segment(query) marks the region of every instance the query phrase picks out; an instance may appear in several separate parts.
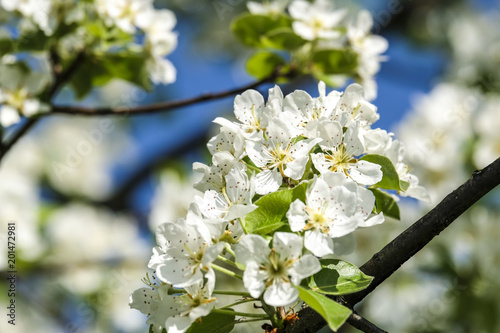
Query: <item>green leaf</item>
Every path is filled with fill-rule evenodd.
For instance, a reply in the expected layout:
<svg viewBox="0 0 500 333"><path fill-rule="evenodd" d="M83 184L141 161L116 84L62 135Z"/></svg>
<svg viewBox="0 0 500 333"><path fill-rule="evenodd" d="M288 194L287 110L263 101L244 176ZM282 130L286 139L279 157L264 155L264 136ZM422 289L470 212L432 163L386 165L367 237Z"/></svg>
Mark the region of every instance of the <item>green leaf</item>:
<svg viewBox="0 0 500 333"><path fill-rule="evenodd" d="M40 29L35 31L27 31L21 34L17 40L16 39L17 45L17 52L26 51L44 51L48 49L49 40L50 38L44 34Z"/></svg>
<svg viewBox="0 0 500 333"><path fill-rule="evenodd" d="M234 20L231 25L231 29L236 38L241 42L246 45L254 47L266 47L265 42L261 39L272 30L284 27L291 27L291 19L282 14L275 17L271 17L263 15L243 14Z"/></svg>
<svg viewBox="0 0 500 333"><path fill-rule="evenodd" d="M235 324L235 315L230 315L215 313L210 313L210 314L201 318L201 323L195 321L187 331L186 333L229 333L234 328ZM232 309L228 308L226 310L235 311Z"/></svg>
<svg viewBox="0 0 500 333"><path fill-rule="evenodd" d="M246 68L249 74L253 76L258 79L262 79L268 77L275 71L277 67L286 63L284 59L278 55L271 52L263 51L255 54L247 61Z"/></svg>
<svg viewBox="0 0 500 333"><path fill-rule="evenodd" d="M145 90L151 89L151 83L148 72L146 68L146 56L141 53L124 53L122 54L115 54L106 56L104 63L106 69L112 77L122 79L134 84Z"/></svg>
<svg viewBox="0 0 500 333"><path fill-rule="evenodd" d="M74 91L77 99L81 99L85 97L92 89L94 85L102 85L108 82L112 77L108 72L102 61L97 60L99 59L89 57L85 59L82 63L77 69L70 80L70 84Z"/></svg>
<svg viewBox="0 0 500 333"><path fill-rule="evenodd" d="M385 192L378 189L372 188L367 188L374 194L375 198L375 211L378 215L378 213L383 212L385 216L387 216L395 219L400 220L400 212L399 207L396 201L392 196Z"/></svg>
<svg viewBox="0 0 500 333"><path fill-rule="evenodd" d="M362 160L380 165L383 173L383 177L381 181L373 186L377 187L390 190L404 191L401 187L399 176L391 160L384 156L374 154L370 154L360 158Z"/></svg>
<svg viewBox="0 0 500 333"><path fill-rule="evenodd" d="M151 89L151 84L145 63L147 58L142 54L124 52L117 54L105 54L102 59L95 57L89 57L85 59L72 76L70 83L75 92L76 98L81 99L87 95L91 91L93 87L102 86L108 83L111 79L116 78L122 79L132 83L146 90Z"/></svg>
<svg viewBox="0 0 500 333"><path fill-rule="evenodd" d="M270 234L285 225L284 218L292 202L298 199L305 201L305 194L308 182L304 182L293 189L288 189L275 192L265 195L255 202L258 208L245 216L245 225L248 232L250 233L262 235Z"/></svg>
<svg viewBox="0 0 500 333"><path fill-rule="evenodd" d="M357 60L357 55L353 51L347 50L330 49L328 50L320 50L314 54L312 60L314 67L313 71L328 75L335 74L350 74L354 73L358 65Z"/></svg>
<svg viewBox="0 0 500 333"><path fill-rule="evenodd" d="M285 27L283 28L275 29L266 34L263 38L264 38L263 43L269 47L284 50L292 51L304 45L307 41L295 34L292 28Z"/></svg>
<svg viewBox="0 0 500 333"><path fill-rule="evenodd" d="M296 286L299 292L299 297L314 310L325 319L328 325L331 330L336 331L342 326L352 313L352 310L330 299L325 296L310 290L304 288L299 286Z"/></svg>
<svg viewBox="0 0 500 333"><path fill-rule="evenodd" d="M313 275L309 280L308 285L311 290L324 294L333 295L341 295L353 293L364 289L369 286L369 285L374 278L365 274L356 266L348 262L336 259L321 259L320 261L322 268L319 272Z"/></svg>

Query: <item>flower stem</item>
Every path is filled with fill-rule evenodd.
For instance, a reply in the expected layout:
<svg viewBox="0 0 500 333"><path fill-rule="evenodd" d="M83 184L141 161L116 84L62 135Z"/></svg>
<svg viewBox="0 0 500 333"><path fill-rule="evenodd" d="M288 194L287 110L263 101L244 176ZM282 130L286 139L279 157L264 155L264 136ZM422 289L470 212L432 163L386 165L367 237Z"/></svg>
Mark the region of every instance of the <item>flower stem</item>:
<svg viewBox="0 0 500 333"><path fill-rule="evenodd" d="M232 249L230 245L227 242L225 245L225 250L229 253L235 258L236 257L235 253Z"/></svg>
<svg viewBox="0 0 500 333"><path fill-rule="evenodd" d="M269 319L269 316L265 314L261 314L251 313L240 312L223 309L213 309L212 312L215 313L226 315L246 317L259 318L264 320Z"/></svg>
<svg viewBox="0 0 500 333"><path fill-rule="evenodd" d="M257 318L257 319L241 320L236 320L234 323L234 324L245 323L260 321L265 320L269 320L269 318Z"/></svg>
<svg viewBox="0 0 500 333"><path fill-rule="evenodd" d="M243 231L246 234L248 234L248 232L245 226L245 224L242 219L243 218L238 218L239 221Z"/></svg>
<svg viewBox="0 0 500 333"><path fill-rule="evenodd" d="M251 302L255 302L256 300L252 298L253 299L244 299L233 303L225 306L220 309L225 309L242 304Z"/></svg>
<svg viewBox="0 0 500 333"><path fill-rule="evenodd" d="M212 293L212 294L225 295L241 296L246 297L251 297L251 295L247 292L233 291L215 290Z"/></svg>
<svg viewBox="0 0 500 333"><path fill-rule="evenodd" d="M236 263L220 255L219 254L218 259L232 266L237 268L237 267Z"/></svg>
<svg viewBox="0 0 500 333"><path fill-rule="evenodd" d="M242 276L231 271L222 267L212 263L211 266L212 268L230 276L242 280L243 278Z"/></svg>

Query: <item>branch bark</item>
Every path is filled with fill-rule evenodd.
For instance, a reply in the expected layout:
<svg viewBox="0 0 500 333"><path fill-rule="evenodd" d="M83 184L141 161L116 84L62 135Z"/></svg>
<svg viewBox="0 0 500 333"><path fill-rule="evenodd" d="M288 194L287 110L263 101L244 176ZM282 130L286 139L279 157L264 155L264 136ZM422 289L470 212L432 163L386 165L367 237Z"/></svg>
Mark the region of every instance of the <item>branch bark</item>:
<svg viewBox="0 0 500 333"><path fill-rule="evenodd" d="M177 108L191 105L206 101L219 99L241 93L246 90L256 88L265 83L273 82L275 80L279 77L284 77L284 75L280 75L278 70L268 77L241 87L216 93L206 93L199 96L185 99L143 106L133 107L122 107L114 108L110 107L96 108L72 106L53 106L50 112L45 115L56 114L81 115L89 116L110 115L130 115L147 114L172 110Z"/></svg>
<svg viewBox="0 0 500 333"><path fill-rule="evenodd" d="M388 333L388 332L380 328L366 319L359 315L359 314L355 312L348 318L347 323L348 323L352 326L363 332L368 333Z"/></svg>
<svg viewBox="0 0 500 333"><path fill-rule="evenodd" d="M369 287L359 292L334 298L336 301L347 306L352 307L362 300L384 281L403 264L446 228L477 201L500 184L500 158L499 158L482 170L474 172L471 178L447 196L433 209L403 232L376 254L360 268L364 273L375 277ZM307 308L299 312L299 320L287 331L291 333L315 332L325 325L324 321L313 309Z"/></svg>

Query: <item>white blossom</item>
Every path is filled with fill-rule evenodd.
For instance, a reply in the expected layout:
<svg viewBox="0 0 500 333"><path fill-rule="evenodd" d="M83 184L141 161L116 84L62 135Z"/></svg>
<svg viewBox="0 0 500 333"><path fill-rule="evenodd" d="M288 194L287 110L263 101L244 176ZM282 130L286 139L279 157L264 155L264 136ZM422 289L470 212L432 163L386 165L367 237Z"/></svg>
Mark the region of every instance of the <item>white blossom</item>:
<svg viewBox="0 0 500 333"><path fill-rule="evenodd" d="M298 140L294 138L293 129L287 124L285 120L278 118L273 118L267 131L268 140L254 141L247 141L246 150L249 157L256 166L263 170L256 175L257 186L256 191L259 194L265 194L276 191L281 185L284 177L288 177L295 180L299 180L303 176L306 165L309 159L309 152L321 139L312 139Z"/></svg>
<svg viewBox="0 0 500 333"><path fill-rule="evenodd" d="M318 259L310 254L302 255L303 241L302 237L292 233L274 232L272 249L270 249L267 241L261 236L252 234L243 236L240 241L235 247L236 258L238 262L246 265L243 278L243 282L245 287L254 298L258 298L264 292L264 301L268 304L274 306L284 306L290 304L298 298L298 291L293 285L299 285L303 279L316 273L322 268Z"/></svg>
<svg viewBox="0 0 500 333"><path fill-rule="evenodd" d="M335 10L333 7L332 3L326 0L317 0L313 3L301 0L295 0L290 5L288 9L291 16L295 21L293 23L293 29L296 34L307 40L324 39L338 39L341 35L340 31L336 29L347 13L345 9Z"/></svg>

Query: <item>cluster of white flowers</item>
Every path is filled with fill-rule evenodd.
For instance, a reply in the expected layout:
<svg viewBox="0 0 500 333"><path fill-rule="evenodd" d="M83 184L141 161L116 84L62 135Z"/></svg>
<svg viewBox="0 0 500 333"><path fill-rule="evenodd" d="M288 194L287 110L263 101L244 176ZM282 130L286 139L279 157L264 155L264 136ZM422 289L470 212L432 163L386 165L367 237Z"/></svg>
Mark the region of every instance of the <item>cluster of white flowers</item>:
<svg viewBox="0 0 500 333"><path fill-rule="evenodd" d="M374 213L375 196L367 187L380 183L384 176L382 166L362 159L367 154L381 155L392 162L402 181L407 182L407 190L399 194L426 199L426 193L404 163L404 149L402 144L385 131L370 127L379 117L375 106L365 100L362 87L357 84L350 85L344 93L333 91L326 95L324 82L319 82L319 97L313 98L306 91L298 90L284 97L278 85L270 89L267 103L258 91L249 90L236 97L234 104L235 122L219 117L213 121L222 126L219 133L210 140L207 146L212 155L212 166L196 162L192 169L202 175L202 179L193 186L204 194L196 196L185 217L159 226L156 233L157 243L148 267L155 271L158 285L136 291L131 297L130 305L148 315L148 322L157 329L166 328L167 332L184 332L197 317L206 315L217 303L212 293L215 285L215 270L221 268L213 262L219 259L227 261L225 254L229 253L244 270L242 278L244 286L252 298L259 299L262 294L264 303L273 306L287 306L298 298L298 290L293 286L322 269L318 258L346 253L353 250L353 231L359 227L368 227L383 223L384 213ZM248 216L259 209L258 200L264 200L277 192L288 191L305 185L305 199L295 199L284 212L285 228L262 234L249 232ZM200 301L192 303L201 308L195 312L192 305L179 315L185 322L178 323L179 310L161 313L167 305L172 307L171 293L178 298L197 299L190 290L194 285L195 292L203 291ZM143 298L149 295L155 302L144 305ZM170 294L163 292L162 288L170 289Z"/></svg>
<svg viewBox="0 0 500 333"><path fill-rule="evenodd" d="M371 29L373 25L373 19L370 13L365 10L360 11L355 18L350 18L345 8L337 9L332 1L324 0L316 0L312 2L301 0L286 1L278 0L269 2L259 3L251 1L247 4L249 11L254 14L273 15L284 12L288 5L288 11L293 21L292 26L295 33L307 41L315 41L318 49L335 48L341 48L347 44L357 56L357 75L365 90L365 99L370 100L375 99L377 94L377 86L373 76L380 70L380 62L386 58L380 55L387 50L388 46L387 40L383 37L371 34ZM341 80L341 76L335 75L336 80Z"/></svg>
<svg viewBox="0 0 500 333"><path fill-rule="evenodd" d="M176 18L174 13L167 9L162 9L158 10L153 7L153 0L96 0L96 7L99 14L106 22L110 26L115 26L127 33L135 35L140 31L144 34L145 46L149 54L148 63L148 70L151 76L152 81L156 84L166 84L174 82L176 78L176 72L175 68L170 61L164 58L174 50L177 44L177 34L172 31L176 23Z"/></svg>
<svg viewBox="0 0 500 333"><path fill-rule="evenodd" d="M0 38L7 48L0 62L0 124L5 127L19 123L21 116L29 117L45 110L40 99L48 91L52 82L53 70L65 70L59 66L71 62L77 53L84 53L90 58L97 57L100 63L104 63L107 56L122 56L126 59L130 55L145 59L144 70L153 84L168 84L176 81L176 69L166 57L177 47L177 35L173 30L176 23L175 13L167 9L154 9L152 0L98 0L91 2L68 0L53 1L43 0L30 0L22 1L0 0L0 9L17 15L19 19L6 21L0 28ZM60 59L53 69L49 64L49 60ZM142 86L143 82L132 82ZM142 67L133 69L141 72Z"/></svg>
<svg viewBox="0 0 500 333"><path fill-rule="evenodd" d="M4 55L0 60L0 126L7 127L20 121L20 115L28 117L40 112L43 108L40 101L37 99L37 95L43 91L51 81L51 75L46 57L37 57L39 66L37 71L26 70L25 64L12 55Z"/></svg>

